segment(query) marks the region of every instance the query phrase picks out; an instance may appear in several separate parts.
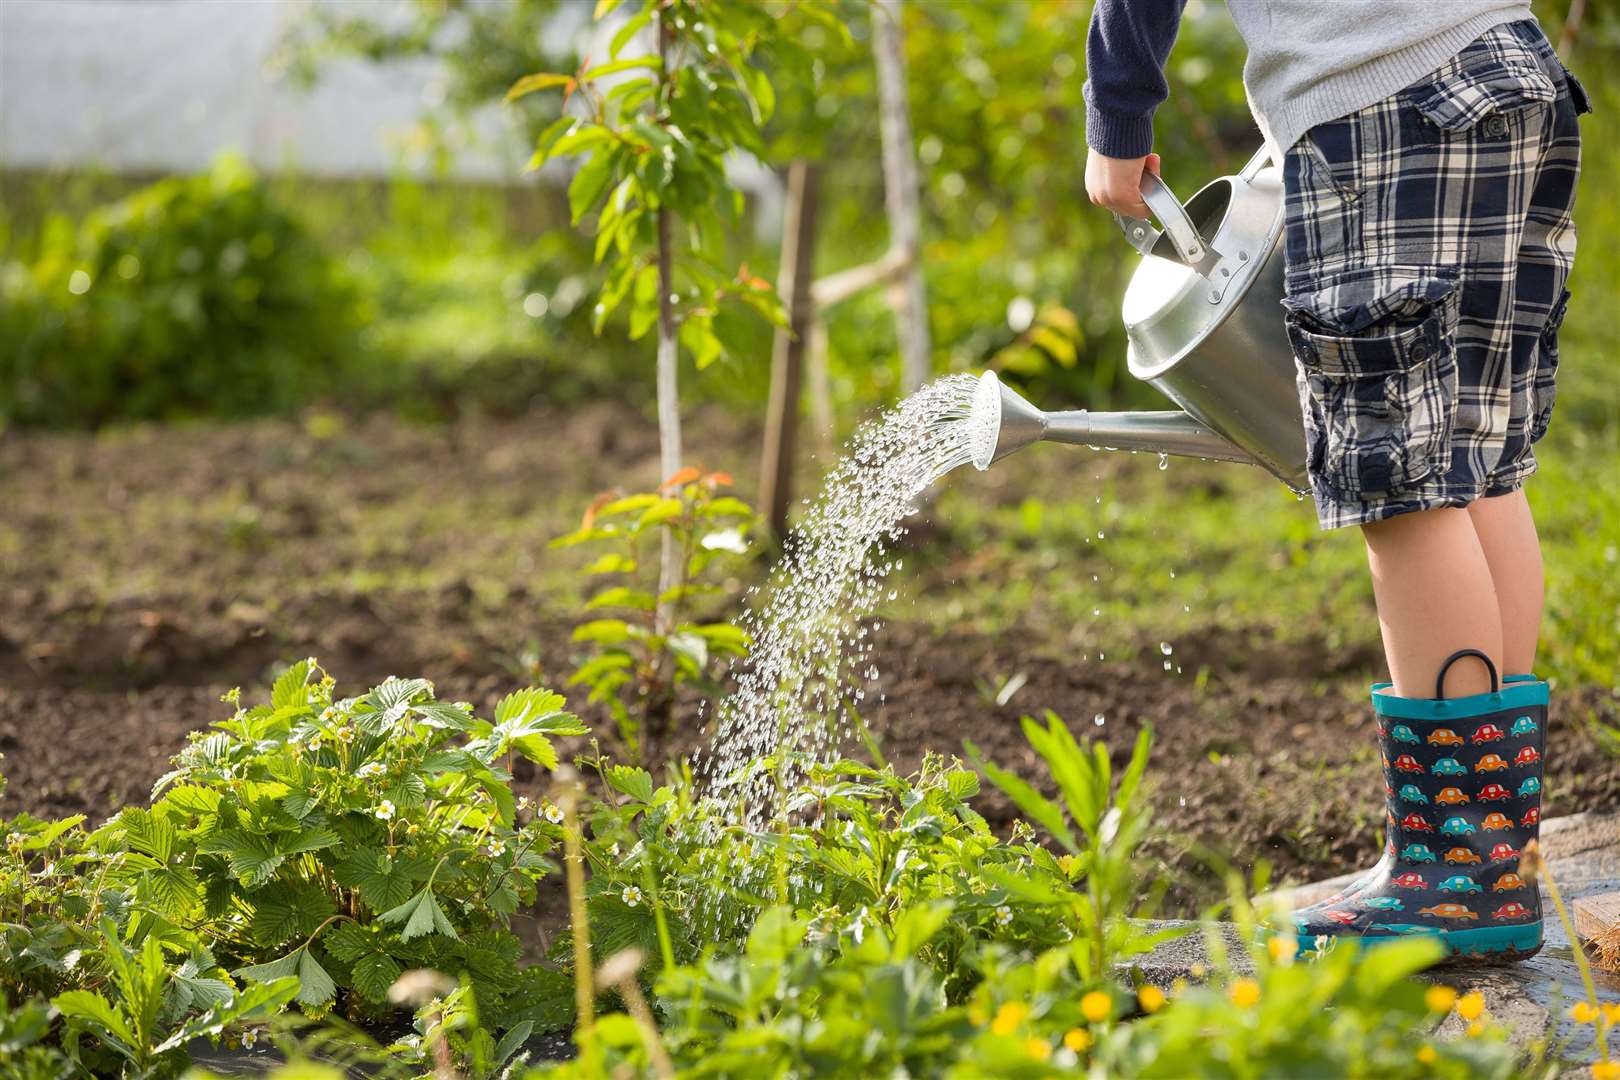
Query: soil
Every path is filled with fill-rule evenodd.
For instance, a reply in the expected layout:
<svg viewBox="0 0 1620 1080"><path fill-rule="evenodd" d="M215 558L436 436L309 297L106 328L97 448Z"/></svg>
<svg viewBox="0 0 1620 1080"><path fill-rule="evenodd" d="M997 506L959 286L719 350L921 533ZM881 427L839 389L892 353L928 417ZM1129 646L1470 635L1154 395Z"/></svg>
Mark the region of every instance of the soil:
<svg viewBox="0 0 1620 1080"><path fill-rule="evenodd" d="M606 407L580 414L416 428L378 417L321 438L292 423L139 430L109 436L0 434L0 768L9 780L0 814L105 816L143 800L188 734L228 715L220 695L238 685L253 699L279 663L314 654L353 693L392 673L429 676L444 697L485 705L530 680L560 685L569 666L578 585L542 540L568 529L593 490L654 479L656 442L641 418ZM1352 869L1378 851L1383 796L1364 695L1378 656L1338 651L1333 671L1321 671L1323 651L1239 629L1176 641L1176 660L1201 679L1164 673L1151 646L1130 662L1072 661L1038 629L1014 626L991 638L891 621L879 637L880 703L865 717L886 759L909 769L929 750L958 755L969 738L991 759L1034 779L1043 773L1017 722L1051 708L1083 735L1103 740L1122 765L1141 726L1153 724L1154 857L1171 873L1163 914L1188 914L1223 895L1222 870L1269 863L1273 879L1313 880ZM1600 746L1590 720L1620 723L1620 700L1607 690L1576 688L1556 700L1546 813L1620 808L1620 760ZM744 431L706 448L707 464L726 467L743 460ZM1004 797L987 788L980 810L999 829L1015 817ZM1026 679L1004 704L996 704L994 686L1009 671ZM691 749L691 735L659 749L661 759Z"/></svg>

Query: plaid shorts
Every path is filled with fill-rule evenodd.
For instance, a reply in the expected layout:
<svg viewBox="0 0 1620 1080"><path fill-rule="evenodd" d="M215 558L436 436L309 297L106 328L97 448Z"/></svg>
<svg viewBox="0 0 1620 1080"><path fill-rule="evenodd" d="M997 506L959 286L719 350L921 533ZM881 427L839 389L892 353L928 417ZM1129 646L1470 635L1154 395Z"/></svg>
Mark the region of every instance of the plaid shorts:
<svg viewBox="0 0 1620 1080"><path fill-rule="evenodd" d="M1527 21L1494 27L1425 79L1378 103L1312 129L1285 153L1286 324L1296 358L1314 500L1324 529L1365 523L1412 511L1458 506L1518 489L1536 467L1531 447L1546 431L1554 400L1558 329L1570 296L1565 286L1577 245L1572 213L1580 161L1579 115L1590 110L1585 92L1560 61L1536 23Z"/></svg>

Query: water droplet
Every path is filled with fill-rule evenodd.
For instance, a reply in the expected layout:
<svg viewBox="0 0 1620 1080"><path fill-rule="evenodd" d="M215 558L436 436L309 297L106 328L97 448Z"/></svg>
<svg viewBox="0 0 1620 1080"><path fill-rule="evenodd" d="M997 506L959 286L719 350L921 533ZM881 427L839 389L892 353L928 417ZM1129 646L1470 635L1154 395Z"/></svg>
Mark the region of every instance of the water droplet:
<svg viewBox="0 0 1620 1080"><path fill-rule="evenodd" d="M1173 652L1173 648L1171 644L1167 642L1160 642L1159 647L1162 654L1169 657Z"/></svg>
<svg viewBox="0 0 1620 1080"><path fill-rule="evenodd" d="M1097 713L1093 719L1094 725L1100 727L1105 725L1106 719L1105 714L1101 713Z"/></svg>

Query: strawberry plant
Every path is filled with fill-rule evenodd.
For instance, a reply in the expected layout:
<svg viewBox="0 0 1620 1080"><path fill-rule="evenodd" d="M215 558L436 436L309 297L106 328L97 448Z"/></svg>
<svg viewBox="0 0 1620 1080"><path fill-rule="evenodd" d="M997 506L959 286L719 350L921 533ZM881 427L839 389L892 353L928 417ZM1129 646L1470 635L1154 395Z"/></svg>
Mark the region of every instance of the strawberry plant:
<svg viewBox="0 0 1620 1080"><path fill-rule="evenodd" d="M510 915L535 896L535 883L553 868L547 857L560 835L556 825L515 802L506 765L517 754L549 770L558 764L552 737L585 732L557 694L535 688L510 694L497 705L492 719L481 719L468 704L438 701L426 679L391 679L359 697L334 698L332 681L311 660L294 665L276 681L268 703L246 708L195 737L156 786L159 797L149 809L125 809L92 839L102 850L131 853L111 876L143 901L139 919L160 934L194 927L237 978L253 984L296 978L298 1004L317 1015L337 1007L354 1019L379 1015L390 986L407 969L424 967L466 975L480 992L488 1022L497 1027L544 1018L548 1000L545 970L518 971L519 942L505 927Z"/></svg>
<svg viewBox="0 0 1620 1080"><path fill-rule="evenodd" d="M658 743L669 734L676 692L683 684L714 694L711 672L717 662L745 651L747 638L741 630L723 621L703 621L694 617L697 602L722 590L701 578L713 565L745 555L756 515L741 499L719 493L732 482L728 474L685 468L671 476L656 492L602 497L589 507L579 528L553 541L553 548L592 544L608 548L586 567L586 573L607 583L586 602L586 612L606 612L575 627L573 638L592 647L592 654L575 669L568 682L588 687L588 701L607 706L615 721L620 745L626 757L639 762L647 741ZM667 539L677 553L678 572L670 587L658 591L659 570L648 542Z"/></svg>

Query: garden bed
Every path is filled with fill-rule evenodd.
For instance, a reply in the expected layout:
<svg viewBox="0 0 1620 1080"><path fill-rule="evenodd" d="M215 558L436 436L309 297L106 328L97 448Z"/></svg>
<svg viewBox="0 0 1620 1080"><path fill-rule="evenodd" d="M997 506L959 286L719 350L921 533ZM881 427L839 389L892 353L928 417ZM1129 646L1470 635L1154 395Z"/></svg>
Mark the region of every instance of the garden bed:
<svg viewBox="0 0 1620 1080"><path fill-rule="evenodd" d="M486 706L515 685L562 682L576 647L569 642L579 594L571 552L546 551L545 542L573 526L590 494L618 483L633 488L654 476L655 441L635 415L605 405L579 414L429 427L317 415L302 422L126 431L102 436L9 434L0 439L0 556L0 741L9 813L106 815L144 798L188 733L217 720L226 689L259 685L276 664L315 653L354 687L398 673L432 677L443 695ZM969 736L995 759L1036 774L1016 719L1050 709L1124 756L1143 722L1155 725L1155 852L1175 866L1167 914L1190 914L1222 889L1194 847L1247 868L1257 856L1271 860L1279 877L1304 882L1350 869L1376 848L1383 806L1361 688L1377 669L1375 647L1328 648L1325 625L1288 639L1265 627L1230 626L1176 637L1177 674L1162 671L1153 625L1130 628L1142 645L1127 659L1076 658L1068 629L1027 618L986 634L966 625L939 631L902 611L880 636L881 704L866 716L883 753L904 771L930 749L958 755ZM1620 763L1595 740L1587 717L1616 723L1620 705L1606 689L1587 686L1559 696L1548 787L1548 814L1620 807ZM969 557L945 518L914 549L946 566ZM1149 461L1092 458L1106 464L1108 485L1164 483ZM738 432L700 447L701 459L724 466L744 460L750 433ZM980 808L998 828L1014 816L1005 798L990 790ZM1194 485L1228 474L1178 465L1177 482ZM688 727L659 756L693 750L702 736ZM993 700L1014 672L1025 680L1001 705ZM1040 571L1003 561L1008 577ZM919 605L942 602L933 580Z"/></svg>

